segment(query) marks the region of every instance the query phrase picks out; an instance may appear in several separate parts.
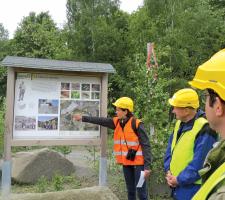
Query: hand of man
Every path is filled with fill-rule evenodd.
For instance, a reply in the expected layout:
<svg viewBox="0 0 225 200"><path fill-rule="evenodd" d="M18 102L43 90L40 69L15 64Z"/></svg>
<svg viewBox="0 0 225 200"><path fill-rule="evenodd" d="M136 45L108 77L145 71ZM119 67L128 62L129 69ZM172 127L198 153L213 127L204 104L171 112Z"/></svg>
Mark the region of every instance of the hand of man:
<svg viewBox="0 0 225 200"><path fill-rule="evenodd" d="M151 171L152 170L144 170L144 176L146 180L150 175Z"/></svg>
<svg viewBox="0 0 225 200"><path fill-rule="evenodd" d="M75 114L72 116L73 120L77 121L81 121L82 117L80 114Z"/></svg>
<svg viewBox="0 0 225 200"><path fill-rule="evenodd" d="M177 177L172 175L170 171L168 171L166 175L167 184L171 187L176 187L178 185L177 178Z"/></svg>

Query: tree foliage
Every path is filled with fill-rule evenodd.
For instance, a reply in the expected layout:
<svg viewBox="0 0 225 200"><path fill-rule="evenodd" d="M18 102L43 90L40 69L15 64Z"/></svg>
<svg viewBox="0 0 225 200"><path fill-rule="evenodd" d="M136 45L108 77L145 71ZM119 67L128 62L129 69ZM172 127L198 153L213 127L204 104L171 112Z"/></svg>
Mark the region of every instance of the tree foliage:
<svg viewBox="0 0 225 200"><path fill-rule="evenodd" d="M107 62L112 64L115 68L117 72L116 74L110 77L110 82L112 87L110 90L110 95L118 97L123 90L124 93L124 88L127 82L128 71L130 70L130 65L127 65L125 61L129 54L130 46L128 38L129 30L129 15L119 9L119 5L117 0L84 0L68 0L67 3L68 29L68 44L72 52L72 56L74 60L79 60L97 62ZM110 97L110 102L112 101Z"/></svg>
<svg viewBox="0 0 225 200"><path fill-rule="evenodd" d="M157 162L155 170L159 169L163 166L162 162L163 155L165 151L166 143L171 128L169 120L169 106L167 102L168 98L177 90L185 87L189 87L187 83L192 77L195 72L198 65L205 61L214 53L225 46L225 33L223 16L211 8L208 1L198 0L199 1L189 0L145 0L142 8L130 16L129 23L129 41L133 50L131 55L129 55L129 62L133 64L133 69L128 76L127 83L125 88L126 94L129 89L131 96L135 99L137 115L142 117L149 132L151 126L155 128L155 133L152 137L152 143L154 155ZM146 44L154 41L157 58L159 65L158 80L154 81L154 71L148 74L145 66L146 54Z"/></svg>
<svg viewBox="0 0 225 200"><path fill-rule="evenodd" d="M63 35L61 31L56 27L56 25L48 13L49 12L42 12L37 15L33 12L23 19L16 31L12 42L13 48L13 54L19 56L33 57L44 58L60 58L65 59L69 57L69 51L66 43L63 39Z"/></svg>
<svg viewBox="0 0 225 200"><path fill-rule="evenodd" d="M9 46L8 31L4 28L3 24L0 23L0 61L6 56L9 50Z"/></svg>
<svg viewBox="0 0 225 200"><path fill-rule="evenodd" d="M0 61L10 52L10 48L8 36L8 31L4 28L3 24L0 23ZM6 68L0 67L0 103L2 103L6 93Z"/></svg>
<svg viewBox="0 0 225 200"><path fill-rule="evenodd" d="M73 55L74 59L89 61L107 62L114 63L120 61L124 54L124 51L126 48L127 43L124 41L123 32L126 31L127 23L127 15L121 11L119 9L117 0L110 1L108 0L67 0L67 10L69 33L68 38L68 42L69 46L72 50Z"/></svg>

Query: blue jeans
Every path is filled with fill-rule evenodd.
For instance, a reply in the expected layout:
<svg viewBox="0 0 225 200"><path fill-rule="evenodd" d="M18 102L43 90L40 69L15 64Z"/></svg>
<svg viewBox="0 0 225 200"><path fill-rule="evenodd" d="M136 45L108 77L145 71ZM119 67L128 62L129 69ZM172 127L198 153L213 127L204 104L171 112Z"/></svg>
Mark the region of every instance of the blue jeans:
<svg viewBox="0 0 225 200"><path fill-rule="evenodd" d="M138 195L138 196L140 200L148 200L147 186L146 181L144 183L142 187L140 188L136 188L137 183L138 183L141 172L142 171L144 171L144 166L142 165L138 166L123 166L123 171L125 179L127 189L128 193L128 200L136 200L136 190Z"/></svg>

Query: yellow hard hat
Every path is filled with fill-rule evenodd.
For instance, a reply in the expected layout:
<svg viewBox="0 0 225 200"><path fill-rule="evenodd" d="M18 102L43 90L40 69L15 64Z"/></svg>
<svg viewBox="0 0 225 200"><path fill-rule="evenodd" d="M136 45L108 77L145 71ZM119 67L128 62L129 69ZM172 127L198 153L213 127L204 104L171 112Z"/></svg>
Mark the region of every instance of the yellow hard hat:
<svg viewBox="0 0 225 200"><path fill-rule="evenodd" d="M111 103L115 106L123 109L127 109L131 112L133 112L133 108L134 104L132 99L128 97L122 97L118 99L115 101L117 102Z"/></svg>
<svg viewBox="0 0 225 200"><path fill-rule="evenodd" d="M169 104L175 107L191 107L197 109L199 106L199 100L198 95L195 90L194 90L190 88L185 88L176 92L173 96L173 97L168 100Z"/></svg>
<svg viewBox="0 0 225 200"><path fill-rule="evenodd" d="M225 99L225 48L214 55L206 62L199 66L196 72L195 76L193 80L189 82L190 85L196 88L203 90L208 88L214 90L224 101Z"/></svg>

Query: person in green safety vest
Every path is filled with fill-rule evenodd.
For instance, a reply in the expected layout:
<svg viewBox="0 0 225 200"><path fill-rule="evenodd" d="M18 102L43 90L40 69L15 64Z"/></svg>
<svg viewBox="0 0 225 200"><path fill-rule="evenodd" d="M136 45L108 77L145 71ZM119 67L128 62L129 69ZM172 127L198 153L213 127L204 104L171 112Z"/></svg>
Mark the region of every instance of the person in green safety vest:
<svg viewBox="0 0 225 200"><path fill-rule="evenodd" d="M225 48L214 55L206 62L199 66L196 72L195 76L193 80L189 82L190 86L206 91L206 105L205 103L206 116L209 122L211 128L218 132L221 138L221 139L208 154L205 160L203 168L199 172L201 175L203 183L202 186L192 199L195 200L221 200L225 199Z"/></svg>
<svg viewBox="0 0 225 200"><path fill-rule="evenodd" d="M164 169L166 173L166 177L167 183L171 188L172 193L171 194L172 197L177 200L190 200L194 195L200 188L201 184L201 180L198 171L203 167L203 163L206 156L209 151L213 146L217 139L217 135L209 126L208 122L205 118L205 113L199 109L199 100L198 95L195 90L190 88L186 88L178 91L169 99L169 103L173 108L173 112L176 116L177 121L176 122L174 130L169 139L169 140L164 160Z"/></svg>

